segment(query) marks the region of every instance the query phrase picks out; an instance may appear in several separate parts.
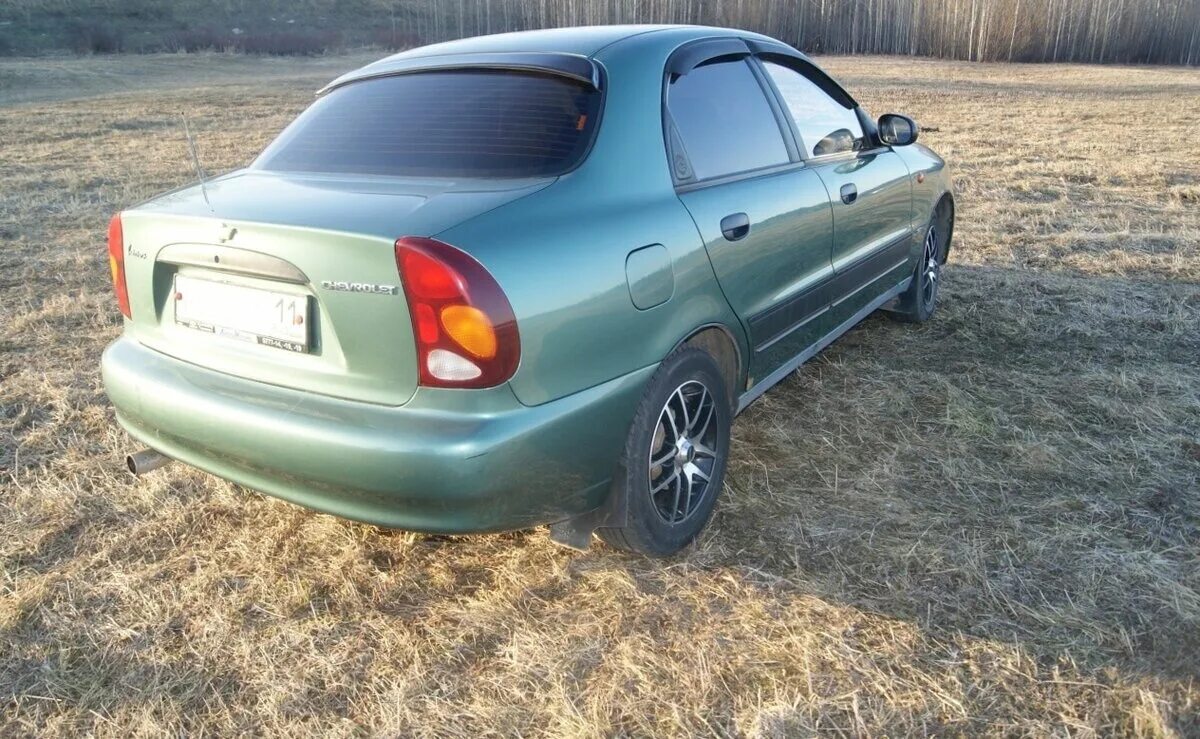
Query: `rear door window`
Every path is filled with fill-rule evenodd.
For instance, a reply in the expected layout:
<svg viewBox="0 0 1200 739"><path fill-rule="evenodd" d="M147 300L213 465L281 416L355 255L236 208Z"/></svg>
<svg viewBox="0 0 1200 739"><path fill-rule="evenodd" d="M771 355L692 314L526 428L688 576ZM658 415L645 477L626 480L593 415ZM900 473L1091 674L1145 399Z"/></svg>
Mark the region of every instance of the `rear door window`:
<svg viewBox="0 0 1200 739"><path fill-rule="evenodd" d="M790 159L779 125L761 86L744 59L704 64L671 81L667 93L667 107L681 144L689 160L694 179L703 180L788 163Z"/></svg>
<svg viewBox="0 0 1200 739"><path fill-rule="evenodd" d="M265 170L403 176L514 178L558 175L576 166L585 155L598 120L600 92L562 76L494 70L457 70L413 73L352 82L329 92L302 114L261 155L254 166Z"/></svg>

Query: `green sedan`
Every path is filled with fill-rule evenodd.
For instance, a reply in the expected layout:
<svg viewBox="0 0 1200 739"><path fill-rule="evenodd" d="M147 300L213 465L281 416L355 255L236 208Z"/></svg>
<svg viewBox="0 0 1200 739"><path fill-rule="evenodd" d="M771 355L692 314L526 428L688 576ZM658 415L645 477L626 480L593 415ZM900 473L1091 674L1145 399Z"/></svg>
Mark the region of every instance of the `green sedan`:
<svg viewBox="0 0 1200 739"><path fill-rule="evenodd" d="M803 54L773 39L747 32L688 26L628 26L550 30L473 38L415 49L380 60L334 80L248 167L124 210L109 222L109 261L125 331L102 356L103 379L119 422L144 449L126 460L136 475L174 460L312 509L382 526L441 533L500 531L548 524L555 542L585 548L594 533L615 546L651 555L669 555L690 543L708 523L723 484L733 418L754 400L876 309L915 323L932 317L954 224L954 205L946 163L917 140L917 124L901 114L871 119L851 95Z"/></svg>

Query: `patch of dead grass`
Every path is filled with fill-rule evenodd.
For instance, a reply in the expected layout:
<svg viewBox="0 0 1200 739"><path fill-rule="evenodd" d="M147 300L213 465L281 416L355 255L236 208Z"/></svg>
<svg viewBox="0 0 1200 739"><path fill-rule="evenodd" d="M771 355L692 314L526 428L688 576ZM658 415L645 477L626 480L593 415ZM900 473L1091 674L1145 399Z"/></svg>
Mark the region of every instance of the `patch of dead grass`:
<svg viewBox="0 0 1200 739"><path fill-rule="evenodd" d="M640 561L597 546L581 557L553 548L542 531L461 539L394 533L310 513L177 465L137 482L119 469L129 442L114 423L96 371L100 350L119 331L103 259L103 227L110 212L192 178L176 120L187 109L210 170L242 165L306 103L315 84L361 59L251 61L216 57L0 61L9 106L0 109L0 640L0 714L9 733L122 735L189 732L630 735L978 734L1183 735L1200 733L1200 485L1200 213L1194 196L1200 169L1163 142L1191 141L1200 89L1194 70L992 65L889 59L823 59L874 112L906 111L936 130L923 138L950 159L958 177L958 238L937 320L914 328L873 317L760 401L737 423L727 487L710 532L686 554L667 562Z"/></svg>

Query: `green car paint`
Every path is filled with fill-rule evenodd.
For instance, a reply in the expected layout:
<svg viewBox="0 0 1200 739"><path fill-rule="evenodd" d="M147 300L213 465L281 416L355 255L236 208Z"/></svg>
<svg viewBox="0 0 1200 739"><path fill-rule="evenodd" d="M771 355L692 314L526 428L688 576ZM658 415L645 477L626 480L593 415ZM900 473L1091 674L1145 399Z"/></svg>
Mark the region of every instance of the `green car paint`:
<svg viewBox="0 0 1200 739"><path fill-rule="evenodd" d="M805 248L808 243L832 243L833 226L828 195L817 173L807 168L740 181L723 187L698 189L681 193L680 198L690 211L697 214L696 221L715 273L733 310L740 316L759 316L832 275L828 249ZM821 333L821 321L813 321L783 336L756 336L750 331L755 348L744 355L750 357L749 373L760 378L816 340ZM722 234L719 214L738 212L745 211L754 225L744 239L730 243Z"/></svg>
<svg viewBox="0 0 1200 739"><path fill-rule="evenodd" d="M653 244L630 252L626 259L626 275L631 301L639 310L648 310L664 303L670 299L674 292L674 275L670 252L661 244Z"/></svg>
<svg viewBox="0 0 1200 739"><path fill-rule="evenodd" d="M138 441L183 462L263 492L335 515L391 527L436 532L500 531L573 519L603 508L641 392L663 357L704 329L729 345L731 391L740 409L871 311L896 298L912 274L932 212L950 193L949 173L938 156L919 143L786 166L720 183L677 183L663 128L664 69L675 54L701 40L726 38L778 43L757 34L701 27L633 26L553 30L476 38L412 50L351 73L342 82L361 85L392 66L522 52L565 54L590 60L602 76L603 106L590 148L577 166L558 176L511 179L462 179L279 173L255 165L123 211L125 271L132 317L102 359L104 383L120 423ZM401 236L434 237L473 256L496 281L511 304L520 333L521 363L507 383L482 390L421 387L413 326L397 270L394 243ZM173 321L171 299L176 275L213 278L310 300L310 352L294 353L200 334ZM721 231L725 215L745 211L751 225L746 237L732 242ZM837 194L849 182L859 187L859 203L843 204Z"/></svg>
<svg viewBox="0 0 1200 739"><path fill-rule="evenodd" d="M514 529L555 521L594 509L603 503L612 464L622 445L635 405L652 368L638 370L548 404L531 408L519 403L508 386L472 391L422 388L402 407L352 401L251 381L180 362L130 340L119 340L106 349L103 360L104 383L122 426L137 440L177 460L272 495L325 512L388 527L449 533Z"/></svg>

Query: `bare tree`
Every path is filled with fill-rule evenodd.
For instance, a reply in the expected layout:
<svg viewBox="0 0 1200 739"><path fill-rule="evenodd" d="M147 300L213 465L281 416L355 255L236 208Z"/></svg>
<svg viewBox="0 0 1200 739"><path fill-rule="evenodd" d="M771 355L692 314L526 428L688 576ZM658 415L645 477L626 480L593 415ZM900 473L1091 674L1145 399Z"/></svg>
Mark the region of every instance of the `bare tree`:
<svg viewBox="0 0 1200 739"><path fill-rule="evenodd" d="M739 27L776 36L806 50L825 53L905 54L978 60L1127 62L1196 65L1200 60L1200 0L399 0L397 20L408 32L426 41L523 29L606 23L690 23Z"/></svg>

